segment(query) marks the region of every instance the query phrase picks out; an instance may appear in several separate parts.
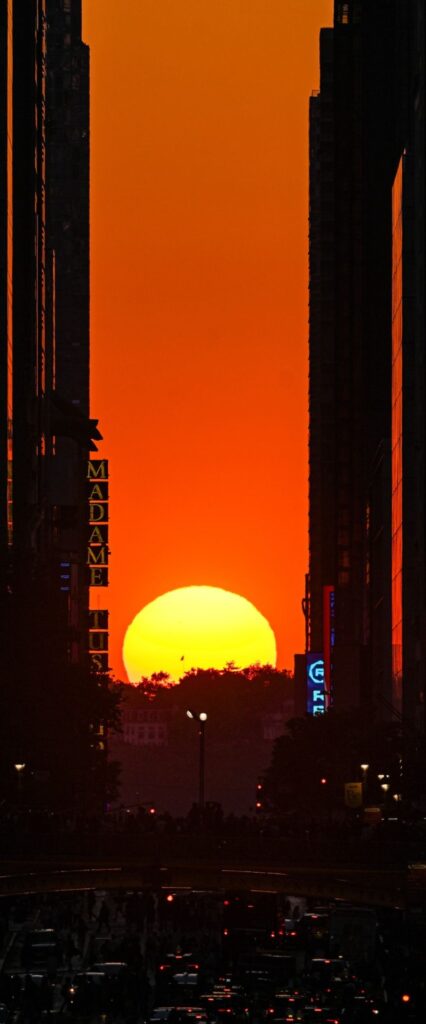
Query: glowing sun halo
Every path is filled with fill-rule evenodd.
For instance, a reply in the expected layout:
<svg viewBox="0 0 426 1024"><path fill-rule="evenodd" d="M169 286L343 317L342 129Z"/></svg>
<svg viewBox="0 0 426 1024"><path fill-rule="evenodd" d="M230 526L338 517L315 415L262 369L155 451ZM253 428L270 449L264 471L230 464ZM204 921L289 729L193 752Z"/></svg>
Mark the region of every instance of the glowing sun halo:
<svg viewBox="0 0 426 1024"><path fill-rule="evenodd" d="M191 586L171 591L155 599L138 613L126 631L123 647L123 659L130 682L137 684L142 676L149 676L155 672L164 671L176 682L190 668L222 668L231 660L240 668L256 663L276 665L276 646L274 633L264 616L245 598L217 587L205 586Z"/></svg>

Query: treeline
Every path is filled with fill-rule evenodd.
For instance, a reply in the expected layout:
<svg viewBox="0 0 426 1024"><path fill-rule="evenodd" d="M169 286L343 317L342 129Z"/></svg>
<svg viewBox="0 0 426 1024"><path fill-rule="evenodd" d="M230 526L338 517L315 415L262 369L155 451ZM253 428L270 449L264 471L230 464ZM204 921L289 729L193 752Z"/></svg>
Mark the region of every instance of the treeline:
<svg viewBox="0 0 426 1024"><path fill-rule="evenodd" d="M416 808L426 807L426 751L423 737L401 720L383 721L379 713L372 707L341 712L330 709L325 714L294 719L287 723L285 733L275 741L271 763L264 778L264 797L267 805L283 814L297 813L321 818L358 812L367 806L380 808L385 815L398 817ZM346 788L349 783L356 792L352 799Z"/></svg>
<svg viewBox="0 0 426 1024"><path fill-rule="evenodd" d="M183 674L178 684L174 684L165 673L159 673L148 678L143 678L137 687L127 687L123 689L124 698L139 705L142 697L148 704L154 702L157 709L172 711L180 717L184 727L186 710L193 709L197 712L205 712L212 721L212 727L216 736L243 734L249 735L253 730L253 724L263 715L280 711L286 705L291 709L294 705L294 682L290 672L276 669L269 665L254 665L241 669L231 663L223 669L194 669Z"/></svg>

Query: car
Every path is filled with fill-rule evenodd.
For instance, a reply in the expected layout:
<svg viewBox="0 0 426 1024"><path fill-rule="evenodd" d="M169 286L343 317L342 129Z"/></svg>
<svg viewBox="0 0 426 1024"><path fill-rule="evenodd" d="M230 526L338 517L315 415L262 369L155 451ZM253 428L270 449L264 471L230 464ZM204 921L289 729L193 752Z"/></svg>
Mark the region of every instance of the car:
<svg viewBox="0 0 426 1024"><path fill-rule="evenodd" d="M271 951L262 949L258 949L249 956L245 955L241 958L238 970L244 985L253 988L256 981L263 990L270 988L284 987L296 972L296 960L294 955L290 955L280 951Z"/></svg>
<svg viewBox="0 0 426 1024"><path fill-rule="evenodd" d="M150 1024L161 1024L170 1020L170 1024L186 1024L186 1022L192 1022L196 1021L203 1022L207 1022L207 1015L203 1007L182 1005L167 1005L154 1008L150 1017Z"/></svg>
<svg viewBox="0 0 426 1024"><path fill-rule="evenodd" d="M349 1015L350 1024L371 1024L374 1020L382 1018L384 1009L383 1004L379 1004L372 998L365 996L355 996L350 1006L350 1017Z"/></svg>
<svg viewBox="0 0 426 1024"><path fill-rule="evenodd" d="M186 970L172 974L171 983L180 987L196 987L198 984L198 972Z"/></svg>
<svg viewBox="0 0 426 1024"><path fill-rule="evenodd" d="M62 992L64 999L64 1005L61 1012L67 1007L74 1012L82 1011L87 1008L87 1001L92 1009L105 1009L105 997L104 984L106 981L106 977L105 973L100 971L87 970L76 974L70 979L68 979L63 987Z"/></svg>
<svg viewBox="0 0 426 1024"><path fill-rule="evenodd" d="M282 991L284 992L277 991L274 995L266 1012L266 1019L270 1017L274 1023L280 1021L303 1021L303 1007L306 1001L305 997L300 994L295 994L294 992Z"/></svg>
<svg viewBox="0 0 426 1024"><path fill-rule="evenodd" d="M219 1020L226 1014L227 1016L234 1015L241 1017L245 1012L247 998L243 993L240 987L236 989L230 986L219 985L213 987L211 990L199 996L199 1000L205 1009L210 1020Z"/></svg>
<svg viewBox="0 0 426 1024"><path fill-rule="evenodd" d="M299 937L298 922L292 919L286 918L282 923L278 933L279 938L281 938L283 946L294 946L298 943Z"/></svg>
<svg viewBox="0 0 426 1024"><path fill-rule="evenodd" d="M86 976L90 973L98 974L99 973L109 977L117 976L124 973L128 970L128 965L122 961L105 961L103 962L95 963L93 966L92 972L86 972Z"/></svg>
<svg viewBox="0 0 426 1024"><path fill-rule="evenodd" d="M90 943L89 952L89 962L95 962L112 961L118 958L117 955L122 944L121 940L118 940L110 936L93 936Z"/></svg>
<svg viewBox="0 0 426 1024"><path fill-rule="evenodd" d="M348 969L348 963L341 957L313 957L310 963L310 973L312 978L318 980L322 985L327 984L332 984L337 981L341 981Z"/></svg>
<svg viewBox="0 0 426 1024"><path fill-rule="evenodd" d="M324 913L308 912L303 914L297 925L297 930L300 938L305 942L313 944L328 942L329 933L330 917L330 913Z"/></svg>
<svg viewBox="0 0 426 1024"><path fill-rule="evenodd" d="M33 967L43 967L55 969L61 962L61 948L58 936L54 929L38 929L27 932L24 939L21 957L22 966L27 970Z"/></svg>
<svg viewBox="0 0 426 1024"><path fill-rule="evenodd" d="M8 1009L6 1005L2 1003L0 1003L0 1024L9 1024L10 1019L11 1019L9 1010Z"/></svg>
<svg viewBox="0 0 426 1024"><path fill-rule="evenodd" d="M322 1007L310 1005L304 1007L302 1013L303 1024L343 1024L344 1017L343 1019L340 1011L333 1007Z"/></svg>
<svg viewBox="0 0 426 1024"><path fill-rule="evenodd" d="M101 970L90 970L90 969L78 973L74 976L69 987L76 988L84 982L88 981L100 986L104 981L106 977L106 973Z"/></svg>
<svg viewBox="0 0 426 1024"><path fill-rule="evenodd" d="M339 953L358 962L373 963L376 953L378 930L378 919L374 909L355 906L335 907L330 917L330 952L335 955Z"/></svg>
<svg viewBox="0 0 426 1024"><path fill-rule="evenodd" d="M160 987L165 986L167 987L175 985L181 987L185 986L193 988L197 986L199 979L199 972L200 966L191 953L173 953L166 956L158 966L157 971L157 983Z"/></svg>

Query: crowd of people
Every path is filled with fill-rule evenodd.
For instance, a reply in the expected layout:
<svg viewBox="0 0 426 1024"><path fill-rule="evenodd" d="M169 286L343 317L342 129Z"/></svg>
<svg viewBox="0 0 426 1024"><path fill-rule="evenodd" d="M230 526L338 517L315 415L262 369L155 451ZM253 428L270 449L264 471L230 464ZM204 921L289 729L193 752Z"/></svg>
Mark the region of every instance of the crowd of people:
<svg viewBox="0 0 426 1024"><path fill-rule="evenodd" d="M257 815L225 815L218 804L207 804L201 813L197 804L193 806L186 817L175 817L152 806L119 807L89 817L71 813L16 808L0 813L0 855L45 853L95 855L110 851L115 856L134 847L149 849L149 843L160 856L162 839L173 840L173 849L179 850L179 844L188 849L187 838L201 851L205 839L210 850L215 842L216 849L250 838L252 851L268 849L272 857L274 849L298 849L300 855L309 856L309 851L339 847L343 857L346 844L352 856L356 847L361 857L364 848L370 850L379 845L388 859L407 863L426 856L426 819L420 816L416 819L406 820L396 816L367 821L361 809L324 820L298 812L276 815L261 810ZM38 842L34 848L34 836Z"/></svg>

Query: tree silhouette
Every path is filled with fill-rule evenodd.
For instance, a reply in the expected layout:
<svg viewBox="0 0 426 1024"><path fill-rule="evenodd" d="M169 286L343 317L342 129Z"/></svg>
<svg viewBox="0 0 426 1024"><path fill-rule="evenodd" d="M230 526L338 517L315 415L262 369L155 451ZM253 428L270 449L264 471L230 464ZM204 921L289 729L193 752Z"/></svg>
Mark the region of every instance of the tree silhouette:
<svg viewBox="0 0 426 1024"><path fill-rule="evenodd" d="M342 713L331 709L322 715L310 716L288 722L286 733L276 741L270 766L265 775L265 794L276 809L286 812L306 812L319 815L344 809L344 783L362 780L361 764L368 764L369 792L365 795L375 801L383 798L377 778L379 772L389 775L391 789L401 790L401 763L406 745L400 723L381 723L370 710L356 709Z"/></svg>
<svg viewBox="0 0 426 1024"><path fill-rule="evenodd" d="M252 665L242 669L230 663L223 669L192 669L184 674L178 684L172 684L167 674L161 673L142 679L137 691L161 709L182 710L182 720L188 706L204 712L214 719L216 733L227 733L234 735L252 727L251 723L262 714L279 709L293 694L293 681L290 672L267 665Z"/></svg>

